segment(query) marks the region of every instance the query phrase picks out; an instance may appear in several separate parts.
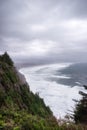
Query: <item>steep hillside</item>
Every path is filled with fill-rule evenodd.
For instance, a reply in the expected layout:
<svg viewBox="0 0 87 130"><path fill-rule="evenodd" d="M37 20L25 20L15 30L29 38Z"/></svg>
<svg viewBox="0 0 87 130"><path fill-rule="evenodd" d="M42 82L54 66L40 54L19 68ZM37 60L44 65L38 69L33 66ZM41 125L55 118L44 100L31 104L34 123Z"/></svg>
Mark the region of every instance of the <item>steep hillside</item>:
<svg viewBox="0 0 87 130"><path fill-rule="evenodd" d="M51 111L44 103L43 99L40 98L38 94L33 94L30 90L28 84L27 84L25 79L24 76L19 73L14 66L14 65L11 59L7 53L4 53L6 54L0 56L0 130L87 130L87 126L85 125L79 125L81 124L76 125L73 123L61 120L59 121L56 120ZM59 126L58 123L58 122L59 122ZM62 125L61 123L62 121Z"/></svg>
<svg viewBox="0 0 87 130"><path fill-rule="evenodd" d="M52 113L50 109L44 104L43 99L39 98L38 94L36 94L34 95L29 89L29 87L22 75L18 73L15 67L14 66L12 61L7 53L3 54L5 55L0 56L0 129L5 130L31 130L35 129L39 130L46 129L51 129L56 127L57 125L56 119L54 118Z"/></svg>

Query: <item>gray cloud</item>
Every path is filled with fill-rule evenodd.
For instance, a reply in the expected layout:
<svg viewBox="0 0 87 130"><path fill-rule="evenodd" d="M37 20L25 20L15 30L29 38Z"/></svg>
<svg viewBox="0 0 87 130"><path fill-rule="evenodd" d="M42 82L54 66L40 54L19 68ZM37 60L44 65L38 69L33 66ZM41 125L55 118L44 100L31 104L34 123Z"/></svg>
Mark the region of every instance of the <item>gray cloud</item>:
<svg viewBox="0 0 87 130"><path fill-rule="evenodd" d="M24 0L26 1L20 0L0 0L0 52L8 51L15 61L22 61L22 60L26 62L26 58L30 60L30 62L35 61L47 62L70 61L83 61L87 60L83 57L87 54L86 49L87 51L87 42L86 44L87 38L87 9L86 4L87 6L87 0L35 0Z"/></svg>

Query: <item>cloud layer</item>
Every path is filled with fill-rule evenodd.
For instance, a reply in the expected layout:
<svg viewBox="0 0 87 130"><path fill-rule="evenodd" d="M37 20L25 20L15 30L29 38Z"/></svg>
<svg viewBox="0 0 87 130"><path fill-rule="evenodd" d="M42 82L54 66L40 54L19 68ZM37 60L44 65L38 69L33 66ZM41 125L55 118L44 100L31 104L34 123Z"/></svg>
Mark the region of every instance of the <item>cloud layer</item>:
<svg viewBox="0 0 87 130"><path fill-rule="evenodd" d="M42 62L54 62L67 61L71 62L78 61L85 61L86 63L87 57L86 59L87 51L87 12L86 14L87 10L86 4L87 6L87 0L35 0L0 0L0 52L8 51L15 61L25 61L25 62L29 60L31 62L35 61Z"/></svg>

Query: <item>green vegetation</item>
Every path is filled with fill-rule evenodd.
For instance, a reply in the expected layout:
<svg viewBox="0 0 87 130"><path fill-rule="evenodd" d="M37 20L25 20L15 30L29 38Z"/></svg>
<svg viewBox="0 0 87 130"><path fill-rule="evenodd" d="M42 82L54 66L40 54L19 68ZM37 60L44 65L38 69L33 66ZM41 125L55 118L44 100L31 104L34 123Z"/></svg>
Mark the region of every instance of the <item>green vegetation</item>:
<svg viewBox="0 0 87 130"><path fill-rule="evenodd" d="M82 96L82 99L81 100L77 102L76 108L74 112L74 119L77 125L79 123L86 125L87 123L87 93L81 91L79 92ZM87 86L83 86L85 87L86 90L87 88Z"/></svg>
<svg viewBox="0 0 87 130"><path fill-rule="evenodd" d="M29 87L26 82L24 84L21 80L19 75L20 75L15 68L12 61L7 53L3 54L5 55L0 56L0 130L34 130L32 129L41 130L50 128L52 129L56 127L57 126L57 122L50 109L48 108L50 107L45 106L43 99L40 98L38 94L36 94L34 95L29 89Z"/></svg>
<svg viewBox="0 0 87 130"><path fill-rule="evenodd" d="M8 64L9 66L13 66L13 62L9 56L7 52L4 53L4 54L0 56L0 61L1 61Z"/></svg>
<svg viewBox="0 0 87 130"><path fill-rule="evenodd" d="M72 124L69 120L69 124L67 121L63 121L63 123L60 123L60 122L56 120L48 106L45 105L43 99L40 98L38 94L33 94L29 89L29 87L26 82L21 81L19 74L15 68L12 61L7 53L3 54L5 55L0 56L0 130L87 130L87 129L86 125L79 125L81 124L75 125L73 122ZM75 115L77 112L78 111L75 111ZM79 107L75 108L78 109L78 108Z"/></svg>

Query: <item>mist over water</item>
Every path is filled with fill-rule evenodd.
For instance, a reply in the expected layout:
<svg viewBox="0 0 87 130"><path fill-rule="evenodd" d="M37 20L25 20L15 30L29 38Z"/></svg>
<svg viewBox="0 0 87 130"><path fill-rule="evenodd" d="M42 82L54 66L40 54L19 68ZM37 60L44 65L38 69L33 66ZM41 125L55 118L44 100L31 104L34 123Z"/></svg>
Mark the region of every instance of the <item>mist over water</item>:
<svg viewBox="0 0 87 130"><path fill-rule="evenodd" d="M73 80L73 74L72 76L71 72L67 74L64 70L68 69L67 70L66 72L68 72L70 66L72 66L72 64L70 63L61 63L57 64L47 65L33 67L29 67L20 69L20 72L24 74L26 78L26 79L30 86L30 90L34 92L35 93L39 93L39 96L44 99L46 105L50 107L53 112L54 116L58 118L64 118L65 115L71 111L73 111L73 110L75 106L75 102L72 100L75 99L79 100L82 97L79 95L79 91L84 89L85 88L81 87L81 83L76 79L77 80ZM75 75L76 70L74 73L74 77ZM81 76L80 77L81 79Z"/></svg>

